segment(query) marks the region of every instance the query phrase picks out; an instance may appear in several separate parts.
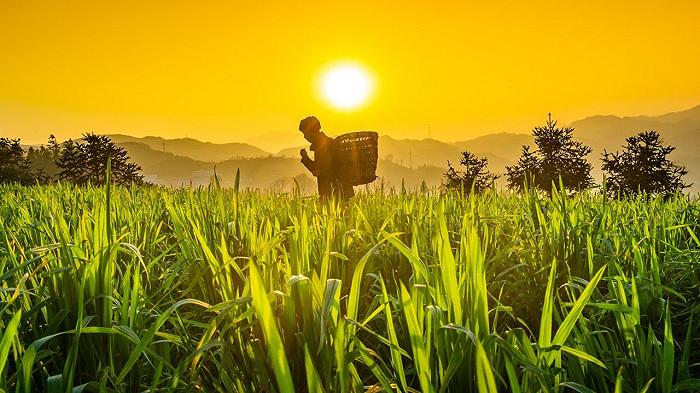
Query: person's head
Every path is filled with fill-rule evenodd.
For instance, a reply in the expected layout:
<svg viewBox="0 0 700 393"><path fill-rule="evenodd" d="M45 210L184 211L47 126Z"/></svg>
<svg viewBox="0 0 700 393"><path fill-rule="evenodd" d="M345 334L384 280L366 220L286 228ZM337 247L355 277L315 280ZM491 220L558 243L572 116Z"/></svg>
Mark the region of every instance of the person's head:
<svg viewBox="0 0 700 393"><path fill-rule="evenodd" d="M310 116L301 120L299 126L299 130L304 134L304 138L308 141L312 143L316 138L319 133L320 133L321 127L320 121L314 116Z"/></svg>

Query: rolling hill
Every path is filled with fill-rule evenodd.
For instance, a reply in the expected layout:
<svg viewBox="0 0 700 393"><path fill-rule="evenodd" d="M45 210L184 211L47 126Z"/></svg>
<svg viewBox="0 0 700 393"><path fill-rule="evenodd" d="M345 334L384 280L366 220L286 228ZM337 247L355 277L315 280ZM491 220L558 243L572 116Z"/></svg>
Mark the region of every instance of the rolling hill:
<svg viewBox="0 0 700 393"><path fill-rule="evenodd" d="M510 162L515 162L519 156L523 145L531 145L533 142L533 137L528 134L506 133L494 133L464 141L454 142L453 145L457 146L460 151L467 150L477 155L485 153L489 153L506 159Z"/></svg>
<svg viewBox="0 0 700 393"><path fill-rule="evenodd" d="M625 143L625 139L641 131L655 130L660 133L666 143L671 144L678 147L677 156L695 155L696 146L700 143L700 106L685 111L671 113L654 117L650 116L623 117L613 116L595 116L576 121L570 125L576 129L577 134L584 138L592 141L591 146L596 150L618 150Z"/></svg>
<svg viewBox="0 0 700 393"><path fill-rule="evenodd" d="M588 143L593 148L592 159L594 167L599 168L601 155L604 150L611 151L619 151L625 143L625 139L642 131L654 130L660 133L665 143L675 146L676 150L670 155L672 159L685 166L688 171L685 182L694 184L692 191L700 191L700 152L698 148L700 144L700 105L685 111L675 112L657 116L640 116L630 117L606 116L595 116L576 121L571 124L575 129L575 135Z"/></svg>
<svg viewBox="0 0 700 393"><path fill-rule="evenodd" d="M217 162L231 159L246 158L256 158L269 156L269 153L257 147L244 143L232 143L218 144L207 142L203 142L192 138L166 139L159 137L148 136L141 138L118 134L107 135L116 143L137 142L148 146L153 150L166 152L198 160L210 162Z"/></svg>
<svg viewBox="0 0 700 393"><path fill-rule="evenodd" d="M156 184L171 186L201 186L209 184L215 172L224 186L233 186L236 171L240 169L241 174L240 183L241 188L283 191L291 191L298 183L302 192L306 194L312 193L316 191L315 181L298 159L285 157L272 157L225 160L217 163L201 161L190 158L152 149L150 146L137 142L123 142L118 144L125 148L132 160L141 166L145 179ZM388 187L404 185L408 188L420 187L424 181L428 187L440 185L443 168L423 165L415 168L409 168L387 160L379 160L377 173L380 178L375 184L383 182Z"/></svg>

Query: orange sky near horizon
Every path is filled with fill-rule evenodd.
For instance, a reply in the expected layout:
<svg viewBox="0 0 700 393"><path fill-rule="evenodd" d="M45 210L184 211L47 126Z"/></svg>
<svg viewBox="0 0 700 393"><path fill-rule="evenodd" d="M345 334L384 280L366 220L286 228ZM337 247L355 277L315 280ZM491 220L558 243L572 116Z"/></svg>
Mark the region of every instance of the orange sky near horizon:
<svg viewBox="0 0 700 393"><path fill-rule="evenodd" d="M349 5L325 1L210 2L156 1L0 1L0 136L20 137L24 143L44 143L51 132L61 139L79 136L84 131L170 137L188 136L211 142L247 141L269 133L289 133L290 140L301 140L296 130L300 118L314 113L331 134L367 128L397 137L463 140L491 132L526 132L546 119L547 111L564 123L595 114L654 115L700 105L700 1L355 1ZM375 80L376 89L370 102L354 111L337 111L321 99L316 85L321 73L337 61L353 61L365 67ZM286 139L285 134L269 138Z"/></svg>

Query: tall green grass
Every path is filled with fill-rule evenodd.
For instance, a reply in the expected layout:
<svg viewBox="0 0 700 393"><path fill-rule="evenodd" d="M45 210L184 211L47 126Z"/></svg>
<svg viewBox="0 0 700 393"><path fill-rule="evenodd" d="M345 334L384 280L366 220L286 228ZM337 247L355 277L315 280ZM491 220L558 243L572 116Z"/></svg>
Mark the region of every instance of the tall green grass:
<svg viewBox="0 0 700 393"><path fill-rule="evenodd" d="M550 199L531 192L519 196L494 192L469 197L404 192L361 193L348 204L322 204L315 198L210 187L193 189L75 187L62 184L38 187L0 186L0 392L268 391L353 392L359 391L668 392L700 390L700 239L700 202L681 196L666 200L650 198L617 201L591 194L569 196L555 191Z"/></svg>

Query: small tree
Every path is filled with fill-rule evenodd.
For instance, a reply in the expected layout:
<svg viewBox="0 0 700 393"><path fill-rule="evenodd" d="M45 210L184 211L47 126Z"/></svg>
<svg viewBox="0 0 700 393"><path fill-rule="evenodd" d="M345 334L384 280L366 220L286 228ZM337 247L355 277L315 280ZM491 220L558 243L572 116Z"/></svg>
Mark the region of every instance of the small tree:
<svg viewBox="0 0 700 393"><path fill-rule="evenodd" d="M448 170L444 175L446 179L443 185L446 189L462 190L466 193L470 193L472 189L476 192L479 193L486 189L490 188L499 176L492 174L486 169L488 164L488 159L484 157L479 158L467 151L464 151L460 163L465 169L461 172L457 171L448 160Z"/></svg>
<svg viewBox="0 0 700 393"><path fill-rule="evenodd" d="M37 148L30 147L27 152L27 158L30 163L31 167L34 172L43 174L44 180L49 181L58 180L59 170L57 163L60 158L61 150L61 146L56 139L54 135L49 136L48 145L42 145Z"/></svg>
<svg viewBox="0 0 700 393"><path fill-rule="evenodd" d="M539 166L539 161L535 153L529 151L529 146L523 146L521 156L515 166L510 167L506 167L507 171L507 187L511 189L522 191L526 183L528 184L532 184L534 176L540 171Z"/></svg>
<svg viewBox="0 0 700 393"><path fill-rule="evenodd" d="M26 185L33 184L36 180L36 175L32 170L29 162L25 156L23 148L21 147L19 139L0 138L0 183L10 183L15 182Z"/></svg>
<svg viewBox="0 0 700 393"><path fill-rule="evenodd" d="M508 188L521 190L526 180L533 186L550 194L553 184L558 184L560 178L565 188L571 190L582 190L593 185L593 180L591 174L592 166L585 157L593 150L588 146L573 140L573 127L558 128L556 121L551 120L551 113L545 126L537 126L533 131L534 141L538 149L532 152L524 145L522 154L517 164L507 168Z"/></svg>
<svg viewBox="0 0 700 393"><path fill-rule="evenodd" d="M57 166L60 170L59 178L81 185L89 183L100 184L106 181L107 162L111 162L111 178L113 182L124 185L132 183L143 184L143 176L138 173L141 169L139 165L129 162L129 157L126 150L114 144L109 137L90 133L84 134L82 143L70 140L64 144Z"/></svg>
<svg viewBox="0 0 700 393"><path fill-rule="evenodd" d="M611 194L629 195L639 193L658 194L666 196L690 186L682 181L682 177L687 174L685 167L672 162L666 157L676 148L672 146L664 146L659 134L654 131L645 131L626 139L626 144L622 152L609 153L604 151L602 159L602 169L607 174L606 185Z"/></svg>

